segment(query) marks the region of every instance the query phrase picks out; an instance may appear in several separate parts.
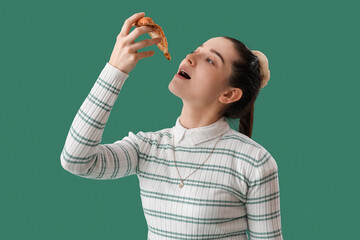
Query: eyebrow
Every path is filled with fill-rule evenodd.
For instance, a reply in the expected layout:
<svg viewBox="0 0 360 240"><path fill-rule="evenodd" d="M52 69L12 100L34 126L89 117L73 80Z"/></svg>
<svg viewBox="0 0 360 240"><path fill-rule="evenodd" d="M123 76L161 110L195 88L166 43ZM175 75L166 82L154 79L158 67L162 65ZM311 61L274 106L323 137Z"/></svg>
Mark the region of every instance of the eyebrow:
<svg viewBox="0 0 360 240"><path fill-rule="evenodd" d="M214 53L219 57L220 57L223 63L225 64L224 58L223 57L220 53L213 49L209 49L211 50L209 51ZM202 44L198 47L203 47L203 44Z"/></svg>

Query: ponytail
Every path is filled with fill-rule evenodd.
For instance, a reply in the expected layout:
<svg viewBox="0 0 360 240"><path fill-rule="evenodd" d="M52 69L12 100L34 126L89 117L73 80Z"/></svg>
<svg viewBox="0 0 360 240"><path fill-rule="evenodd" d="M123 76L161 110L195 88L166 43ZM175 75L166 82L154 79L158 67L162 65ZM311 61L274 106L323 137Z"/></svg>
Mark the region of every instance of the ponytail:
<svg viewBox="0 0 360 240"><path fill-rule="evenodd" d="M262 52L255 50L250 50L245 44L238 40L230 37L224 36L224 38L230 40L233 44L238 56L236 60L232 62L232 73L228 80L231 87L242 89L243 94L239 101L230 103L225 109L223 115L224 116L230 119L240 119L239 126L239 132L251 138L252 134L253 126L254 109L255 101L261 88L265 87L270 77L270 71L268 68L268 61L266 57Z"/></svg>
<svg viewBox="0 0 360 240"><path fill-rule="evenodd" d="M254 101L249 111L241 117L240 116L239 127L239 132L244 134L251 138L253 126L254 108Z"/></svg>

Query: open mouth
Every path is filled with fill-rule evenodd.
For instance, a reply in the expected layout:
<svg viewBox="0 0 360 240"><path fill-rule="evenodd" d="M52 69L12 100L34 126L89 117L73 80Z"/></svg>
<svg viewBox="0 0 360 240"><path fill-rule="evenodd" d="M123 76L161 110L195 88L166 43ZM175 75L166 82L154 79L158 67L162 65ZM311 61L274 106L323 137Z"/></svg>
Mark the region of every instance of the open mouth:
<svg viewBox="0 0 360 240"><path fill-rule="evenodd" d="M179 75L187 79L191 79L192 78L188 75L187 71L186 73L183 69L179 69L181 70L178 72L178 76Z"/></svg>

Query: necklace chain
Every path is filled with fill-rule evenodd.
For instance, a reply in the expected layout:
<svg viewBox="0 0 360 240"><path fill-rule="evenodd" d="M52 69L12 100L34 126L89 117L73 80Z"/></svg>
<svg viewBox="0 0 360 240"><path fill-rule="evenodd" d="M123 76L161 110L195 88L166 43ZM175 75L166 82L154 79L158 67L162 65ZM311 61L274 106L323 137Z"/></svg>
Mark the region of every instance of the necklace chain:
<svg viewBox="0 0 360 240"><path fill-rule="evenodd" d="M179 176L181 180L179 184L179 188L183 188L184 184L184 181L200 168L202 167L202 166L208 159L213 152L215 148L215 147L221 138L225 133L223 133L218 139L214 145L214 146L212 150L205 160L201 165L185 178L183 179L182 179L176 163L175 156L175 148L174 139L174 135L173 133L172 140L174 149L173 152L175 165Z"/></svg>

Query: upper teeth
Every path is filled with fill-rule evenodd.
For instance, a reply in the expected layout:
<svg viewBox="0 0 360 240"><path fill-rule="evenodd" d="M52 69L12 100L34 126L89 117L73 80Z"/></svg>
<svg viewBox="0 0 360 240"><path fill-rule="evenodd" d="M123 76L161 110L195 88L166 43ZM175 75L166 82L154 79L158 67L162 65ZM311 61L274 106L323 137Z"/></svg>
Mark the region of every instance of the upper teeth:
<svg viewBox="0 0 360 240"><path fill-rule="evenodd" d="M187 73L187 72L182 69L181 68L181 72L188 74Z"/></svg>

